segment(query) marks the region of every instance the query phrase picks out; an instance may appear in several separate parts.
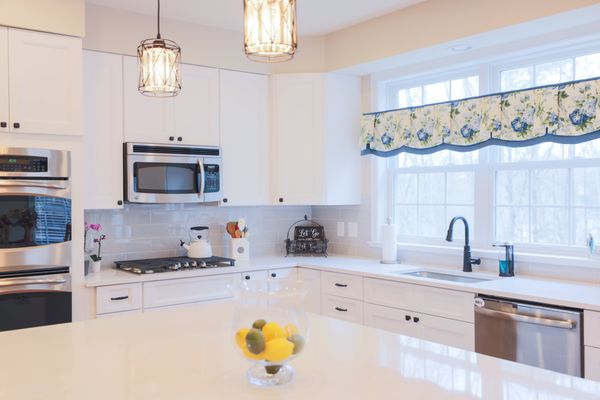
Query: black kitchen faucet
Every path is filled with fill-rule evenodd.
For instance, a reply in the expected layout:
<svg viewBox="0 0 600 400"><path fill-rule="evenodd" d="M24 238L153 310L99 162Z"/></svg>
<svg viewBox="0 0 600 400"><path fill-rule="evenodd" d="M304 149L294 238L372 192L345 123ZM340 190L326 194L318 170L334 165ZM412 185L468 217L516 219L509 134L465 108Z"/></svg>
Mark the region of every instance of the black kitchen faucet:
<svg viewBox="0 0 600 400"><path fill-rule="evenodd" d="M463 272L472 272L472 265L474 264L478 265L482 263L480 258L471 258L471 252L469 242L469 228L467 220L461 216L455 216L450 222L449 227L447 232L446 241L450 242L453 241L453 228L456 221L459 220L463 221L465 228L465 242L463 256Z"/></svg>

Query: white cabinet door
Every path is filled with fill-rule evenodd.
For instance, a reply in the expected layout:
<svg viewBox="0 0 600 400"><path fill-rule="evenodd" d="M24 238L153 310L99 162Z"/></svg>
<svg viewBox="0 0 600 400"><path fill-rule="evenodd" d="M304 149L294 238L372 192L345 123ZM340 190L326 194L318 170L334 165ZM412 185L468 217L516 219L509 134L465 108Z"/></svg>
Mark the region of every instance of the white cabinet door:
<svg viewBox="0 0 600 400"><path fill-rule="evenodd" d="M240 282L240 274L227 274L225 275L206 276L194 278L176 279L160 281L145 282L143 287L144 309L180 304L230 298L234 295L230 288Z"/></svg>
<svg viewBox="0 0 600 400"><path fill-rule="evenodd" d="M321 313L321 273L320 271L307 268L298 268L297 275L298 273L298 280L301 281L308 286L308 290L304 300L304 306L305 310L311 312L319 314Z"/></svg>
<svg viewBox="0 0 600 400"><path fill-rule="evenodd" d="M267 205L271 203L270 185L268 117L269 113L268 90L268 77L263 75L222 70L220 74L220 116L221 144L223 155L223 200L222 205L237 206L242 205Z"/></svg>
<svg viewBox="0 0 600 400"><path fill-rule="evenodd" d="M595 380L600 382L600 348L585 346L585 355L584 353L585 361L585 378Z"/></svg>
<svg viewBox="0 0 600 400"><path fill-rule="evenodd" d="M101 209L122 208L123 192L123 166L122 162L123 142L123 103L122 56L113 54L88 51L84 51L84 117L85 169L86 183L84 208L89 209Z"/></svg>
<svg viewBox="0 0 600 400"><path fill-rule="evenodd" d="M0 132L8 132L10 119L9 116L9 93L8 70L8 29L0 26Z"/></svg>
<svg viewBox="0 0 600 400"><path fill-rule="evenodd" d="M82 39L9 28L9 79L10 117L11 131L18 133L32 133L70 135L82 135Z"/></svg>
<svg viewBox="0 0 600 400"><path fill-rule="evenodd" d="M323 148L321 143L323 124L323 74L284 74L271 76L272 90L271 104L272 114L272 141L275 147L273 152L274 164L272 169L274 176L275 189L274 198L275 203L286 205L309 205L322 203L323 187Z"/></svg>
<svg viewBox="0 0 600 400"><path fill-rule="evenodd" d="M251 281L262 281L266 282L268 279L268 272L267 270L264 270L260 271L253 271L242 273L242 280Z"/></svg>
<svg viewBox="0 0 600 400"><path fill-rule="evenodd" d="M409 311L366 303L364 305L364 323L365 325L385 330L412 337L419 337L419 326L413 322Z"/></svg>
<svg viewBox="0 0 600 400"><path fill-rule="evenodd" d="M219 137L219 73L217 69L181 64L182 88L179 94L173 98L174 126L174 133L176 144L204 145L219 146L220 142Z"/></svg>
<svg viewBox="0 0 600 400"><path fill-rule="evenodd" d="M138 77L137 58L125 56L123 59L123 65L124 137L126 142L159 143L176 143L175 137L174 126L173 98L156 98L144 96L138 91Z"/></svg>
<svg viewBox="0 0 600 400"><path fill-rule="evenodd" d="M600 348L600 312L585 310L584 313L584 344L587 346L591 346L595 347Z"/></svg>

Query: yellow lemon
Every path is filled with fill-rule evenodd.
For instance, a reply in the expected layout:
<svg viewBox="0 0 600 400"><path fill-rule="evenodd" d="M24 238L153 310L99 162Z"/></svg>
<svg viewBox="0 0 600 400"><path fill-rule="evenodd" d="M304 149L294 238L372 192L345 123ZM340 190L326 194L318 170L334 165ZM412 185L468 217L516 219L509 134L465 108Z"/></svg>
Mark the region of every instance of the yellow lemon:
<svg viewBox="0 0 600 400"><path fill-rule="evenodd" d="M289 338L293 335L297 334L298 333L298 329L295 325L290 323L290 324L285 325L284 329L285 335L288 339Z"/></svg>
<svg viewBox="0 0 600 400"><path fill-rule="evenodd" d="M294 344L284 338L278 338L270 340L266 344L265 349L263 353L265 359L272 362L277 362L285 360L291 356L294 348Z"/></svg>
<svg viewBox="0 0 600 400"><path fill-rule="evenodd" d="M265 324L262 328L262 332L264 336L265 340L265 342L267 342L274 339L281 338L285 338L285 334L283 329L282 329L280 325L275 322L270 322Z"/></svg>
<svg viewBox="0 0 600 400"><path fill-rule="evenodd" d="M245 328L241 328L243 329L238 330L235 336L235 340L237 344L241 349L245 349L246 347L246 336L249 330L250 329Z"/></svg>
<svg viewBox="0 0 600 400"><path fill-rule="evenodd" d="M255 354L249 351L247 348L243 347L242 350L244 356L250 359L257 360L261 360L265 358L264 353Z"/></svg>

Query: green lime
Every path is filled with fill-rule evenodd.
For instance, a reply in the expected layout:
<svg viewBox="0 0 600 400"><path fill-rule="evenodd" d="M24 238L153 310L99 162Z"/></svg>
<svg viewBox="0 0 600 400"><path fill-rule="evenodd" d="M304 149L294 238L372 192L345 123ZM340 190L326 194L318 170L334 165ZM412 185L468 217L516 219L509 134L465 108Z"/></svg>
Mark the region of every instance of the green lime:
<svg viewBox="0 0 600 400"><path fill-rule="evenodd" d="M287 339L294 344L293 354L297 354L302 351L303 348L305 344L305 340L302 336L298 334L294 334L289 338Z"/></svg>
<svg viewBox="0 0 600 400"><path fill-rule="evenodd" d="M245 339L246 341L246 345L249 351L254 354L260 354L264 350L265 346L265 341L263 333L257 329L253 328L248 331Z"/></svg>
<svg viewBox="0 0 600 400"><path fill-rule="evenodd" d="M264 319L259 319L255 321L254 322L252 325L253 328L257 329L262 330L263 326L267 323Z"/></svg>
<svg viewBox="0 0 600 400"><path fill-rule="evenodd" d="M265 369L267 373L267 374L274 375L278 373L282 366L280 365L267 365L266 367L265 365Z"/></svg>

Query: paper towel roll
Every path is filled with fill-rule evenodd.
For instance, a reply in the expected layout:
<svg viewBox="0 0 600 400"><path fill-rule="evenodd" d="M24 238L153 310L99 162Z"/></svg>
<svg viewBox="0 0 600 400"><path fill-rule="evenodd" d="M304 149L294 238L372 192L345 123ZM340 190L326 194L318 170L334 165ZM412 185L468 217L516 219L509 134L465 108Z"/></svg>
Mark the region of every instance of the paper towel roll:
<svg viewBox="0 0 600 400"><path fill-rule="evenodd" d="M397 255L396 232L396 228L395 224L383 224L382 227L381 238L382 236L382 258L381 262L384 263L394 264L397 263Z"/></svg>

